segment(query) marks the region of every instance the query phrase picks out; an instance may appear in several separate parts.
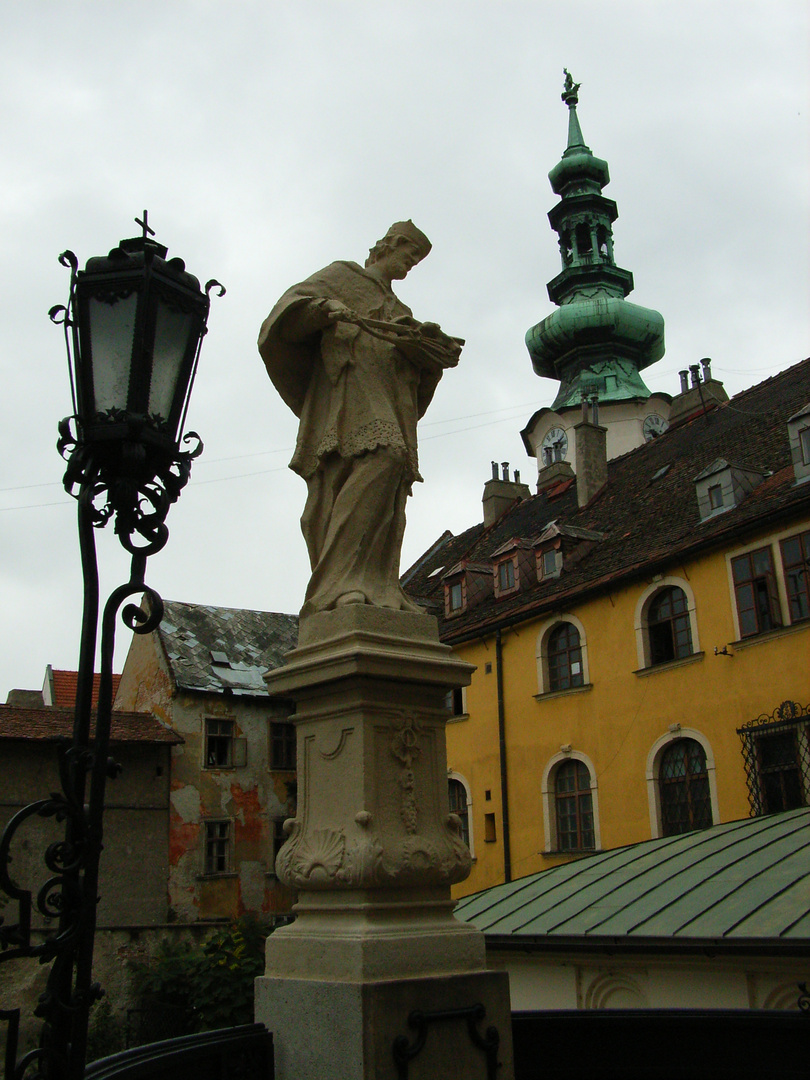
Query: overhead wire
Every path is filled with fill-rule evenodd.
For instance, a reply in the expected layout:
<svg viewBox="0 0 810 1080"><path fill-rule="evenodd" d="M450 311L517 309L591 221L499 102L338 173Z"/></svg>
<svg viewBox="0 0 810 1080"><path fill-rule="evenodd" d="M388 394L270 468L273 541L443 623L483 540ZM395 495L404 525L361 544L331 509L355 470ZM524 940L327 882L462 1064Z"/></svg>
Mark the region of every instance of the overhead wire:
<svg viewBox="0 0 810 1080"><path fill-rule="evenodd" d="M420 426L425 427L456 423L463 420L496 415L507 412L526 411L531 405L514 405L492 410L427 422ZM292 454L293 447L279 448L217 458L201 459L201 464L210 465L218 463L281 453ZM229 476L195 480L195 485L216 483L285 471L288 466L284 465L247 473L237 474ZM458 434L507 421L513 417L506 416L499 419L424 436L422 442ZM37 483L0 488L0 493L19 491L47 487L61 487L59 480L49 482ZM44 504L30 504L23 506L0 507L0 511L29 509L60 505L64 503L48 503Z"/></svg>

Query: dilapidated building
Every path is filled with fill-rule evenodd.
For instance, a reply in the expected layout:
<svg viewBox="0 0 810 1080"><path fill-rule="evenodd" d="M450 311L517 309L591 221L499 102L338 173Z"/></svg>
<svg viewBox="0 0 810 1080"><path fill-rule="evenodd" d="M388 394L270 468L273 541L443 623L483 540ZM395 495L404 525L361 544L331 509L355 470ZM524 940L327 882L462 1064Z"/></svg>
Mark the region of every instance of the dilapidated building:
<svg viewBox="0 0 810 1080"><path fill-rule="evenodd" d="M172 750L170 775L168 917L182 922L233 917L246 912L280 915L289 911L293 896L274 877L275 854L283 839L282 823L295 812L295 733L285 703L270 699L262 675L283 663L284 655L296 646L297 616L166 601L163 621L151 635L134 637L124 667L114 708L151 714L183 739Z"/></svg>

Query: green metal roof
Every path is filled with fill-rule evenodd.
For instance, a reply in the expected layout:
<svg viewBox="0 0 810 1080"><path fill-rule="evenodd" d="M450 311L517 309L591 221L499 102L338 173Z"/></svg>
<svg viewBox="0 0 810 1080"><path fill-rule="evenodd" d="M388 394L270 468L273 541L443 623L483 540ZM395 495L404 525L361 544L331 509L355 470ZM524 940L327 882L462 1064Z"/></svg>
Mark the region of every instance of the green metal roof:
<svg viewBox="0 0 810 1080"><path fill-rule="evenodd" d="M780 941L791 945L810 944L810 808L738 821L674 837L654 840L593 855L462 898L456 909L457 917L486 933L489 944L518 946L531 944L590 946L651 943L652 938L660 947L707 943L737 945Z"/></svg>

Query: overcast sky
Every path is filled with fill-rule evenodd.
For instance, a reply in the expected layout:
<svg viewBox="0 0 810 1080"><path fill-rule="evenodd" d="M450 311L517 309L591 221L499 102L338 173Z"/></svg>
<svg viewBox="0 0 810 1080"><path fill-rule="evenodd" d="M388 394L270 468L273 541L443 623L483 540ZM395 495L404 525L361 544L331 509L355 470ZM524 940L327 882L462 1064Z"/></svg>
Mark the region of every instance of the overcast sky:
<svg viewBox="0 0 810 1080"><path fill-rule="evenodd" d="M188 0L1 1L0 86L3 137L0 151L2 439L0 487L0 702L12 687L39 688L47 666L76 668L82 601L75 504L61 489L62 464L55 450L57 420L72 411L62 334L46 317L51 305L66 302L69 276L56 259L69 246L83 263L139 231L132 219L147 207L158 238L203 281L216 276L229 290L214 302L188 422L206 442L187 489L169 515L170 543L148 565L147 579L166 599L293 612L300 607L309 570L298 524L306 485L287 469L297 422L274 392L255 348L260 323L284 289L336 258L362 259L392 222L409 216L432 238L433 252L396 290L417 315L468 341L458 368L447 373L420 428L421 484L410 501L403 570L446 528L458 532L481 519L481 493L493 459L511 462L531 484L537 475L518 434L535 409L551 404L557 385L534 376L523 341L525 330L551 312L545 284L560 270L558 248L545 214L556 203L546 177L566 146L567 111L560 100L564 65L581 84L579 115L586 143L609 164L619 217L614 227L616 262L636 276L632 301L660 310L666 322L666 356L643 375L650 389L677 393L679 370L707 355L731 394L760 381L810 354L808 327L808 6L805 0L537 0L533 2ZM104 597L128 576L128 561L110 527L98 535ZM116 668L121 668L129 634L122 626Z"/></svg>

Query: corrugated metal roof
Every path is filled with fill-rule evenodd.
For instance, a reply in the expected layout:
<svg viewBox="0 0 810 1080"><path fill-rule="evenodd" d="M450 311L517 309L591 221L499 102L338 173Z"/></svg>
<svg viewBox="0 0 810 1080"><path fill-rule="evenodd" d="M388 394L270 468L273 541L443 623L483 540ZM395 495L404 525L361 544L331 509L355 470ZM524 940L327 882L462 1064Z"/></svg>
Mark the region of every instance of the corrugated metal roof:
<svg viewBox="0 0 810 1080"><path fill-rule="evenodd" d="M575 939L585 942L649 940L735 942L757 940L810 941L810 807L794 811L738 821L675 837L653 840L590 856L461 899L456 909L457 917L473 924L490 938L511 940L516 945L530 939L551 942Z"/></svg>
<svg viewBox="0 0 810 1080"><path fill-rule="evenodd" d="M294 615L166 601L164 617L156 632L160 636L175 684L179 689L253 696L268 696L263 676L266 672L282 665L285 654L296 647L298 634L298 617Z"/></svg>

